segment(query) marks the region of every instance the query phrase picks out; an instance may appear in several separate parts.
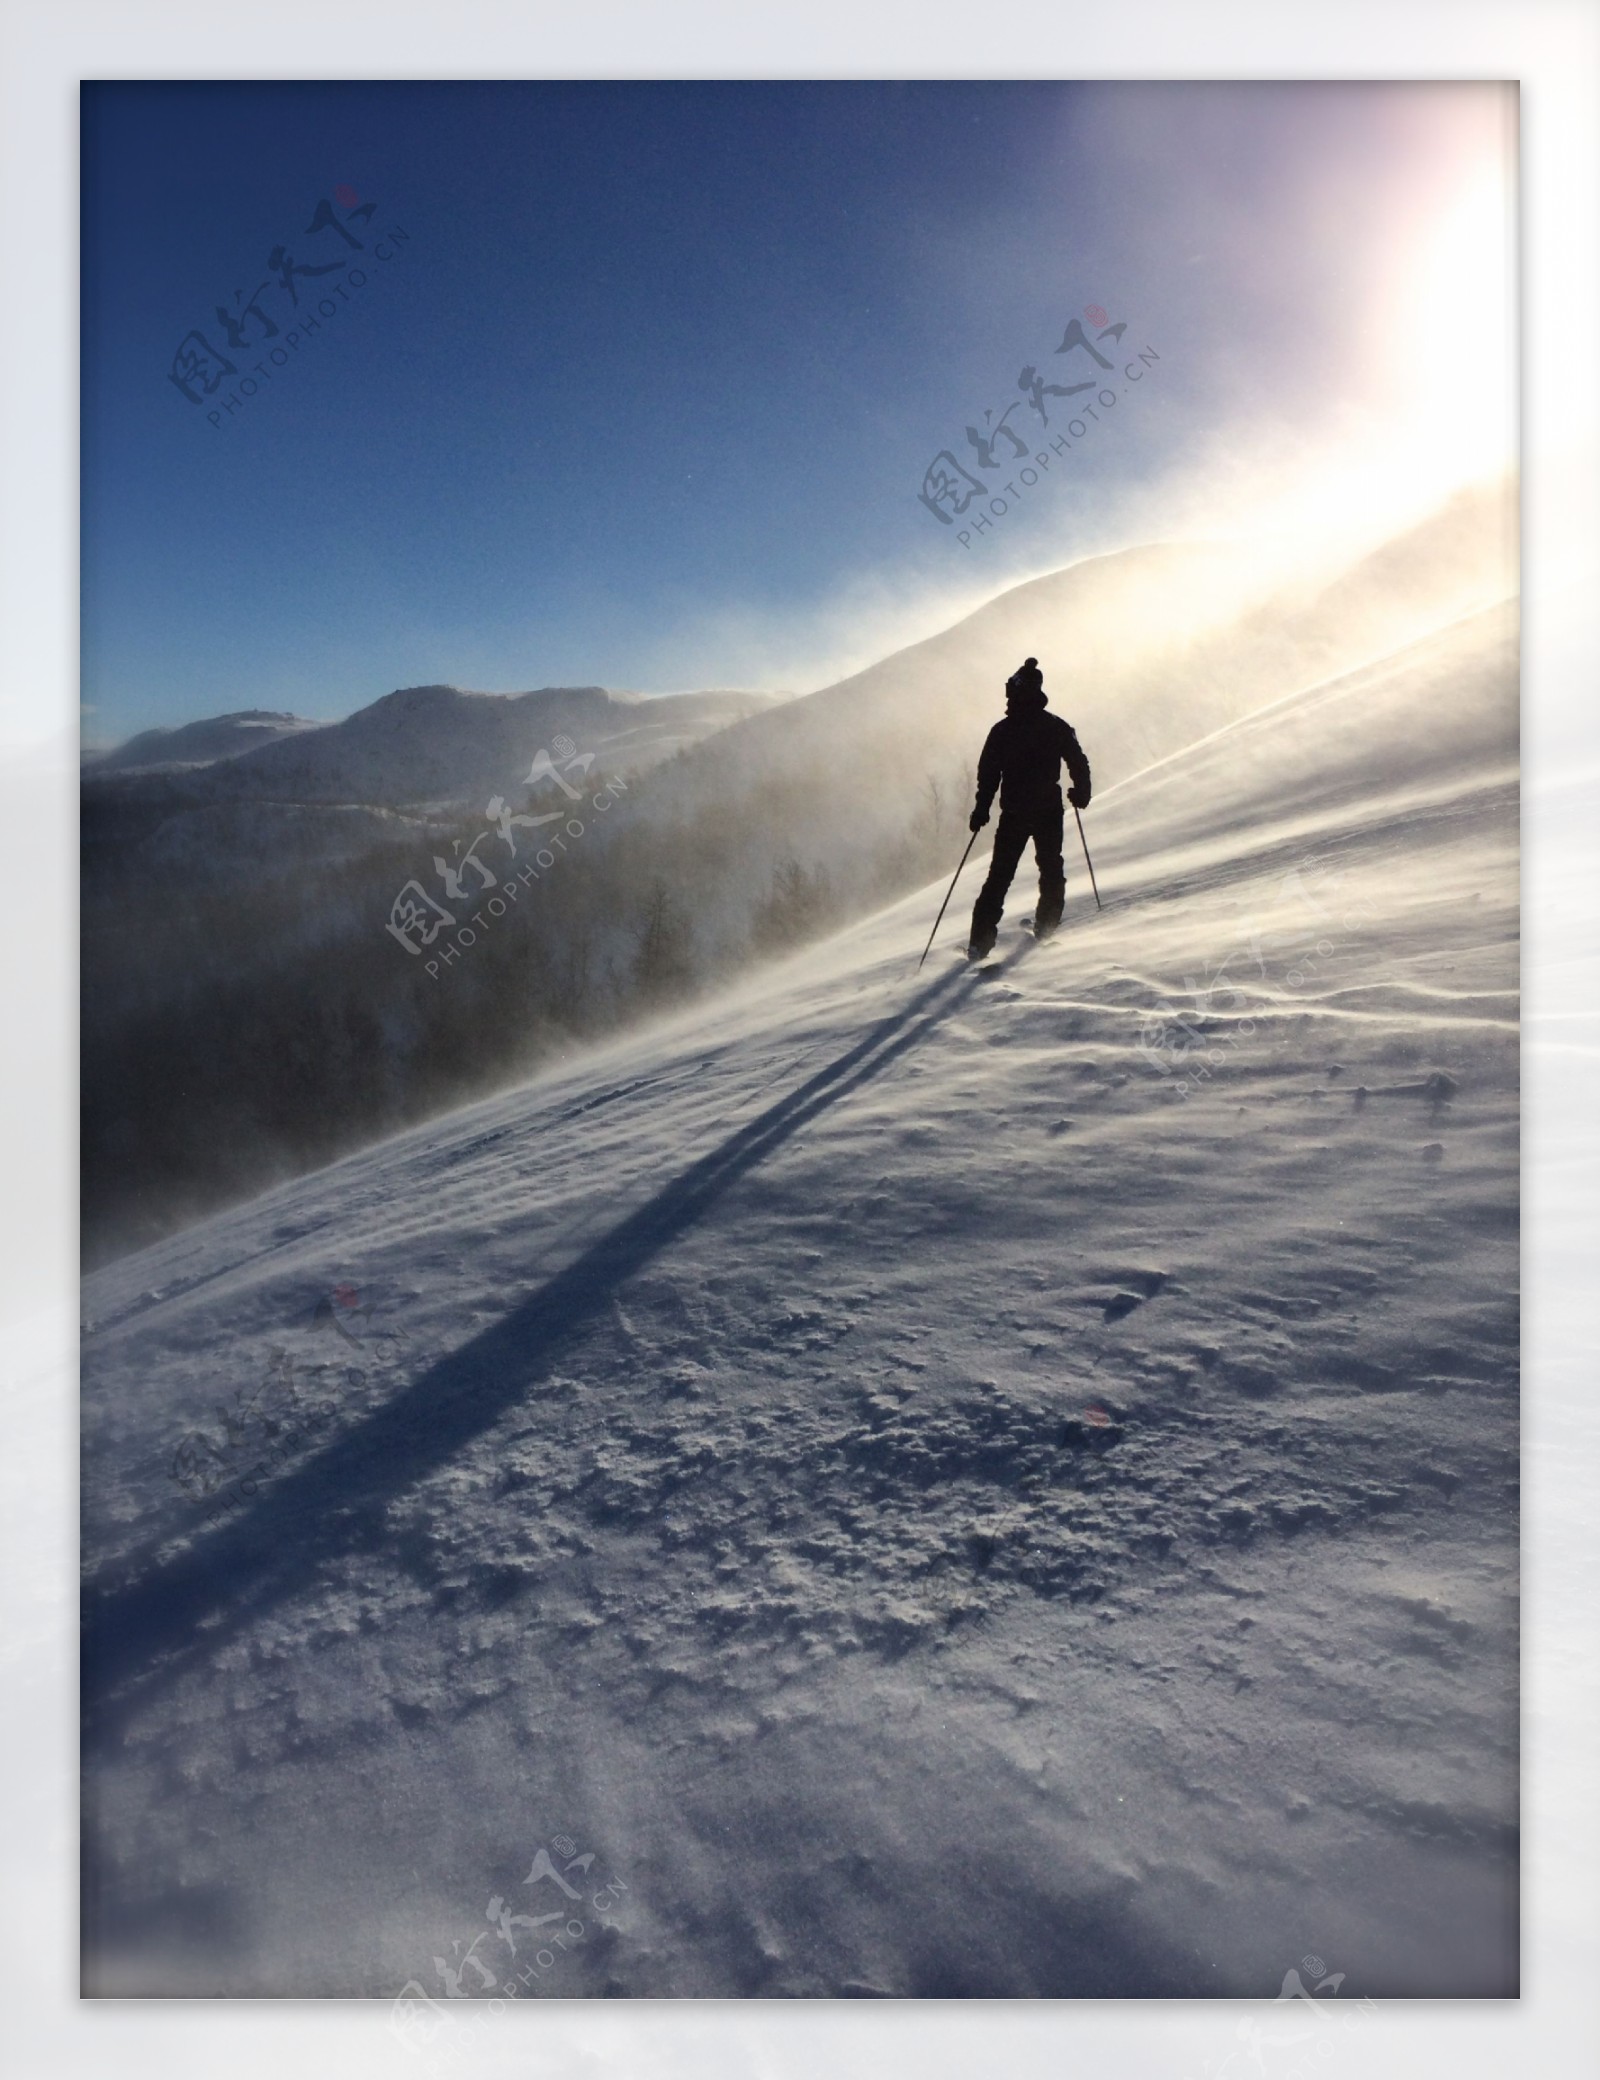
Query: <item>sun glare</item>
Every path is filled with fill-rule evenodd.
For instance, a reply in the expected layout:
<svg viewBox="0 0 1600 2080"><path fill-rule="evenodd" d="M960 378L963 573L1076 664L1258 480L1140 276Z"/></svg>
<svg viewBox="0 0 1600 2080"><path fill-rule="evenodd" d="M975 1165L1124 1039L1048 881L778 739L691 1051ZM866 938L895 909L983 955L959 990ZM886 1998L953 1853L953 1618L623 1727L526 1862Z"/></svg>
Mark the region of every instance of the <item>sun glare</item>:
<svg viewBox="0 0 1600 2080"><path fill-rule="evenodd" d="M1268 562L1347 552L1420 520L1462 486L1482 482L1511 468L1516 458L1514 191L1505 168L1491 162L1478 165L1446 201L1410 224L1392 251L1373 348L1377 377L1340 438L1319 456L1277 480L1254 517Z"/></svg>
<svg viewBox="0 0 1600 2080"><path fill-rule="evenodd" d="M1515 453L1514 195L1505 170L1494 165L1478 170L1426 232L1402 291L1395 336L1409 391L1401 440L1405 461L1420 481L1436 486L1440 493L1509 465Z"/></svg>

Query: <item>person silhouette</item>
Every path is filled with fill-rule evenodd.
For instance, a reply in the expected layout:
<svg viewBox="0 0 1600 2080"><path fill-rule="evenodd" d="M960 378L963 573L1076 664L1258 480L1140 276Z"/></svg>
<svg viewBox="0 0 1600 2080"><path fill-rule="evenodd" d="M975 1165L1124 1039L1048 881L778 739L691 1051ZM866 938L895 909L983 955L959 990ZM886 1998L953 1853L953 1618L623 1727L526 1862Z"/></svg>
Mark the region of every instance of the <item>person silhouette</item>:
<svg viewBox="0 0 1600 2080"><path fill-rule="evenodd" d="M1033 843L1039 874L1039 894L1034 921L1035 937L1046 938L1060 923L1065 893L1063 850L1064 809L1059 768L1065 761L1072 783L1065 799L1081 810L1088 806L1092 789L1089 763L1071 726L1047 710L1047 700L1037 659L1030 656L1006 682L1006 714L988 733L978 764L976 804L968 826L975 833L986 825L997 789L1000 797L1000 812L988 875L973 908L968 958L981 959L993 949L1008 891L1029 840Z"/></svg>

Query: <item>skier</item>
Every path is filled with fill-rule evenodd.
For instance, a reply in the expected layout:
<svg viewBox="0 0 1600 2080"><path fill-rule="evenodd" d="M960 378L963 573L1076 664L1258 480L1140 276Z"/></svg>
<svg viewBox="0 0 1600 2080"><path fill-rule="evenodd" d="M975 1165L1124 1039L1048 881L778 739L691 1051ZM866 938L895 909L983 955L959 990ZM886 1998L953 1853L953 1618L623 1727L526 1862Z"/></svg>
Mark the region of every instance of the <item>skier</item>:
<svg viewBox="0 0 1600 2080"><path fill-rule="evenodd" d="M968 957L981 960L993 948L1007 893L1030 837L1033 843L1041 882L1033 927L1036 938L1045 938L1060 924L1065 892L1063 853L1064 810L1059 769L1065 760L1072 783L1065 799L1079 809L1089 806L1091 791L1090 767L1073 730L1062 718L1046 713L1047 700L1037 659L1030 657L1006 682L1006 716L989 731L978 765L976 805L968 826L975 833L987 823L997 787L1000 793L1000 812L989 872L974 907Z"/></svg>

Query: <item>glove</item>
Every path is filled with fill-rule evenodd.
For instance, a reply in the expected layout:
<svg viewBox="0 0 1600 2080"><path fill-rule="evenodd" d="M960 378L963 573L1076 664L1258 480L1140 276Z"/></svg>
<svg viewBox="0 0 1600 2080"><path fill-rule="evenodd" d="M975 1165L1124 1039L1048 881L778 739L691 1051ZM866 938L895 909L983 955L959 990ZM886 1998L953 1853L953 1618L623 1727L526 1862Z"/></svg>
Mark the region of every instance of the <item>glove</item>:
<svg viewBox="0 0 1600 2080"><path fill-rule="evenodd" d="M1067 800L1069 804L1080 810L1088 806L1089 800L1088 794L1074 787L1067 790Z"/></svg>
<svg viewBox="0 0 1600 2080"><path fill-rule="evenodd" d="M969 820L969 830L975 834L985 826L989 820L989 812L975 809Z"/></svg>

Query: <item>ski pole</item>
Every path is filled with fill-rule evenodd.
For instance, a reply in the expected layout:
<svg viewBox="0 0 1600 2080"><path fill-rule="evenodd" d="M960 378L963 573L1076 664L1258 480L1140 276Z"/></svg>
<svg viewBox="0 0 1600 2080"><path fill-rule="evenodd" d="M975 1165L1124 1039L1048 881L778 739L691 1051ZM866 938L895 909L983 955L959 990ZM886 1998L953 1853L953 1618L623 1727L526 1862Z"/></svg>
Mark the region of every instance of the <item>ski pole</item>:
<svg viewBox="0 0 1600 2080"><path fill-rule="evenodd" d="M1081 819L1081 814L1074 804L1074 812L1078 827L1087 867L1098 910L1103 908L1099 897L1092 864Z"/></svg>
<svg viewBox="0 0 1600 2080"><path fill-rule="evenodd" d="M969 837L968 843L935 921L928 943L918 964L918 973L925 961L958 879L978 834L974 830Z"/></svg>

